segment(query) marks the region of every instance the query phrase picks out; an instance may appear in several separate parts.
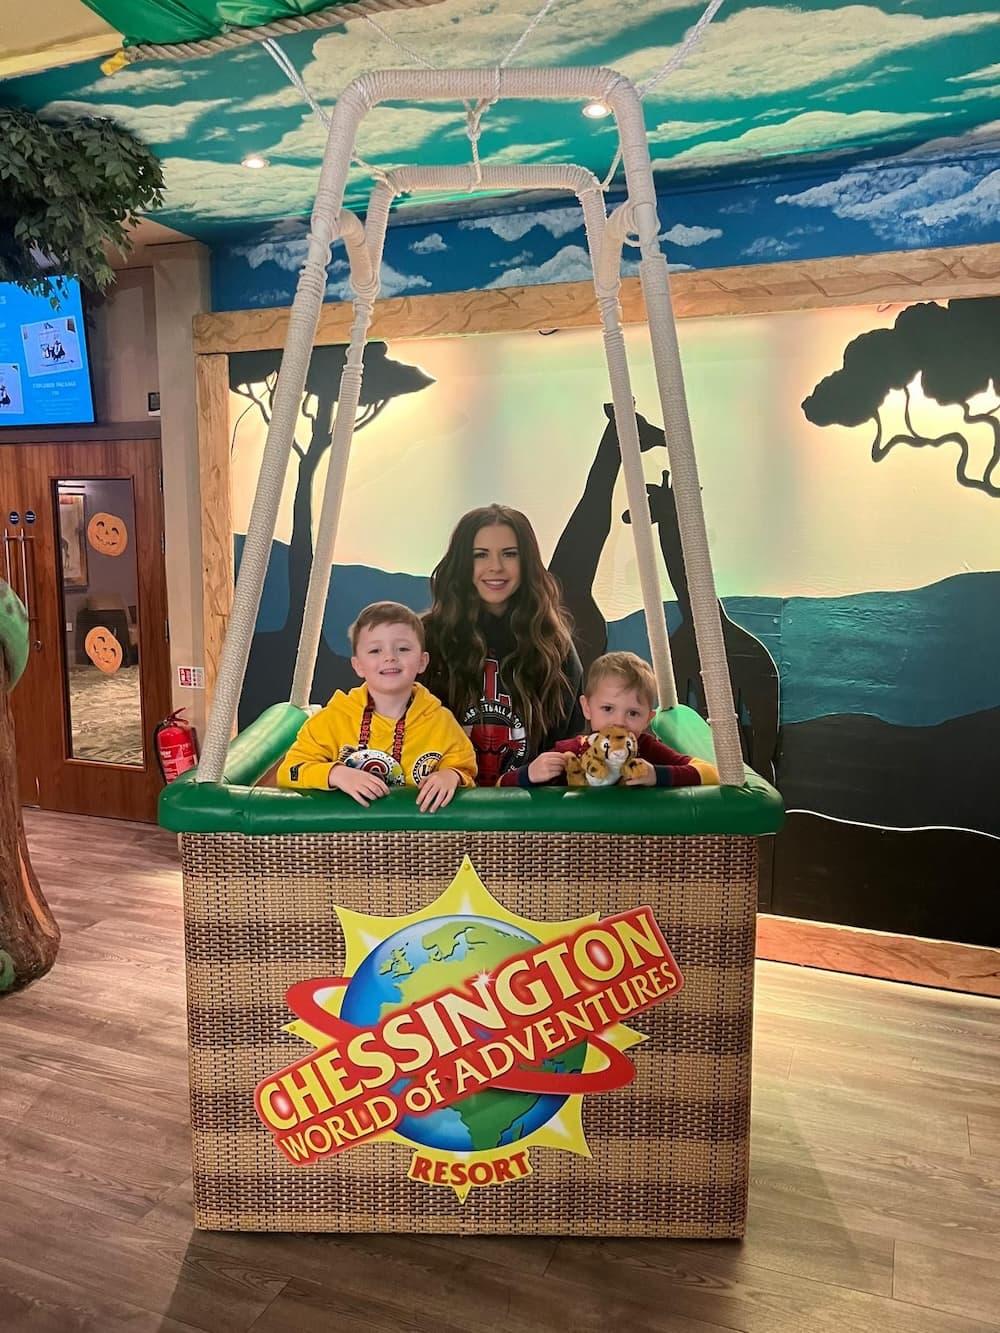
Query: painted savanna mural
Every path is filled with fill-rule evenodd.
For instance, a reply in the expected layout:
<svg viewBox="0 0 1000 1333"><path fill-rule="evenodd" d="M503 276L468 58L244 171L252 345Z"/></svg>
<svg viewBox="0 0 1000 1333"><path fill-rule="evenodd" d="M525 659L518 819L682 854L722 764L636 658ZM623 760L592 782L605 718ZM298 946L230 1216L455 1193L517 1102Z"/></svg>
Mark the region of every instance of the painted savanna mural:
<svg viewBox="0 0 1000 1333"><path fill-rule="evenodd" d="M982 300L913 307L860 308L683 322L682 350L743 744L748 763L778 782L792 814L767 863L762 905L776 912L980 943L998 943L998 912L984 891L999 866L1000 813L983 775L1000 739L1000 627L988 611L1000 592L997 393L990 355L1000 332L997 302ZM429 603L428 577L459 514L495 499L527 511L563 589L585 660L608 647L647 648L600 337L593 331L375 343L370 347L314 694L318 701L351 680L345 629L365 602L389 596L422 611ZM244 722L287 693L344 349L327 347L313 357L241 714ZM645 333L627 331L650 508L662 556L661 580L680 698L704 708L668 461ZM280 352L232 356L232 438L238 556L249 512Z"/></svg>

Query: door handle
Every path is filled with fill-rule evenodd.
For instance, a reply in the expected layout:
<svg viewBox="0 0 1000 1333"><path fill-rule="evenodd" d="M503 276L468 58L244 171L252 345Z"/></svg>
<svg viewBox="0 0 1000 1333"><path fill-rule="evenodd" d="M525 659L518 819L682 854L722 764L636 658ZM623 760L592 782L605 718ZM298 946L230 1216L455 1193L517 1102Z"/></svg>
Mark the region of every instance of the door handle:
<svg viewBox="0 0 1000 1333"><path fill-rule="evenodd" d="M3 540L5 563L5 580L13 589L12 578L12 571L9 547L9 542L13 539L5 527L3 536Z"/></svg>
<svg viewBox="0 0 1000 1333"><path fill-rule="evenodd" d="M38 619L32 610L33 599L34 554L32 550L31 569L31 578L29 578L29 564L27 550L27 543L34 540L33 536L27 536L22 530L9 539L18 542L20 546L23 598L30 635L33 626L37 627ZM43 645L36 633L36 637L32 638L32 646L35 651L41 651Z"/></svg>

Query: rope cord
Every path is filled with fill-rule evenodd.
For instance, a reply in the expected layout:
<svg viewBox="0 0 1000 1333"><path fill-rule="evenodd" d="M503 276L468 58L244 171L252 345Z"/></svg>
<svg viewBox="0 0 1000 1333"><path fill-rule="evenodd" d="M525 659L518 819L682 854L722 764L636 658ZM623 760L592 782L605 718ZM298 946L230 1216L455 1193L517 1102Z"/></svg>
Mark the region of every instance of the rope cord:
<svg viewBox="0 0 1000 1333"><path fill-rule="evenodd" d="M705 32L725 0L711 0L696 23L689 29L679 47L662 67L647 79L636 86L640 101L666 77L680 67L703 37ZM607 190L617 171L622 159L622 151L620 143L610 168L602 182L602 188Z"/></svg>
<svg viewBox="0 0 1000 1333"><path fill-rule="evenodd" d="M500 62L500 68L504 68L519 52L521 48L534 32L556 2L556 0L545 0L545 2L528 24L520 36Z"/></svg>
<svg viewBox="0 0 1000 1333"><path fill-rule="evenodd" d="M400 42L389 33L379 24L368 15L364 15L364 20L385 40L399 51L427 69L434 69L434 65L412 49Z"/></svg>
<svg viewBox="0 0 1000 1333"><path fill-rule="evenodd" d="M279 67L319 119L325 130L329 131L331 120L330 114L314 97L288 56L274 38L267 38L260 44L272 57ZM367 171L377 180L385 180L385 174L383 169L364 160L356 151L352 151L351 162Z"/></svg>
<svg viewBox="0 0 1000 1333"><path fill-rule="evenodd" d="M482 166L479 150L482 116L500 99L500 72L518 53L558 0L546 0L496 67L496 90L491 98L481 99L474 104L466 100L463 104L466 115L466 132L470 142L472 154L472 175L469 186L470 191L482 185ZM438 68L411 48L399 41L368 15L363 15L365 22L393 47L427 69Z"/></svg>

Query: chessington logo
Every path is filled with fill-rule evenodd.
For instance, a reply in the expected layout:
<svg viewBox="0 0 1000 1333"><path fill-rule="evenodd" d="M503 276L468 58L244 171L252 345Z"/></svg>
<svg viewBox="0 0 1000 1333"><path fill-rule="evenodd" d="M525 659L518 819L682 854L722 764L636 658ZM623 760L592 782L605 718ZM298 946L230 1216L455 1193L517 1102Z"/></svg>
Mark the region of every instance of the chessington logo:
<svg viewBox="0 0 1000 1333"><path fill-rule="evenodd" d="M518 1181L532 1174L531 1149L543 1146L589 1156L582 1120L583 1097L624 1088L636 1073L625 1052L645 1039L623 1021L678 993L683 980L650 908L640 906L613 916L544 923L520 918L492 897L466 856L453 882L432 904L408 916L381 918L336 908L348 952L343 976L316 978L291 985L285 998L297 1018L284 1029L312 1046L310 1053L257 1085L256 1111L288 1161L301 1167L381 1139L404 1144L413 1152L408 1172L410 1180L452 1188L463 1202L471 1188Z"/></svg>

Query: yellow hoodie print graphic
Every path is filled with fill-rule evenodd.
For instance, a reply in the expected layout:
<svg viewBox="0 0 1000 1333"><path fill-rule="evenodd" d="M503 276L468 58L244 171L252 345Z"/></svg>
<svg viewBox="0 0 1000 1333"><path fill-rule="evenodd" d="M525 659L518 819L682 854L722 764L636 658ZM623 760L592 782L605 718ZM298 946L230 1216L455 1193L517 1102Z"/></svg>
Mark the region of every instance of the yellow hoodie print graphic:
<svg viewBox="0 0 1000 1333"><path fill-rule="evenodd" d="M277 771L278 786L289 789L328 788L330 770L341 761L342 752L358 748L364 710L368 702L368 686L362 685L346 694L338 690L326 706L304 724ZM416 786L433 771L455 768L460 774L462 786L474 786L476 770L475 752L468 736L451 713L423 685L415 684L411 702L406 714L401 761L405 785ZM397 721L374 712L366 748L391 755Z"/></svg>

